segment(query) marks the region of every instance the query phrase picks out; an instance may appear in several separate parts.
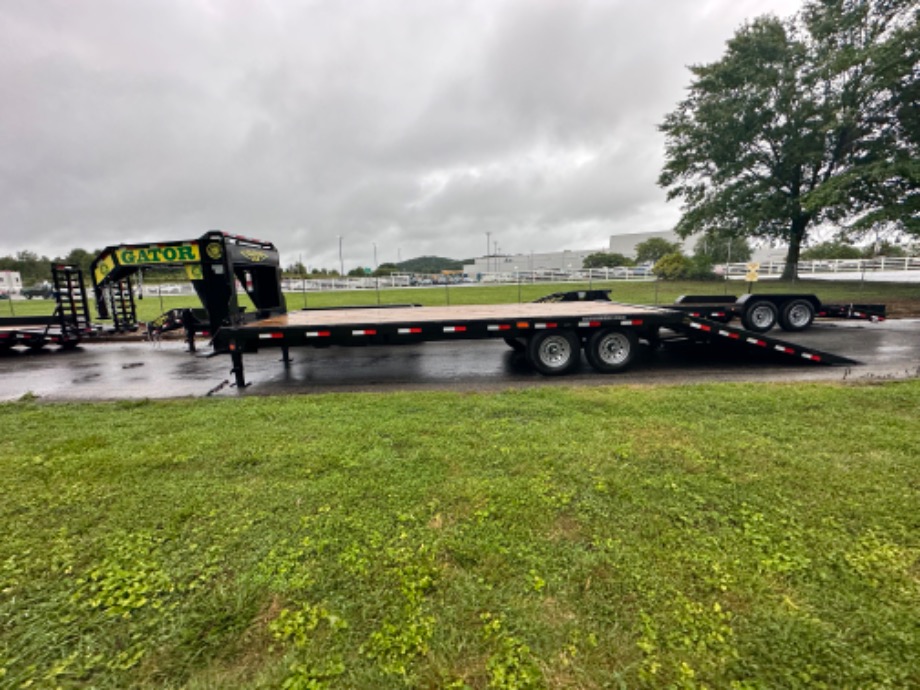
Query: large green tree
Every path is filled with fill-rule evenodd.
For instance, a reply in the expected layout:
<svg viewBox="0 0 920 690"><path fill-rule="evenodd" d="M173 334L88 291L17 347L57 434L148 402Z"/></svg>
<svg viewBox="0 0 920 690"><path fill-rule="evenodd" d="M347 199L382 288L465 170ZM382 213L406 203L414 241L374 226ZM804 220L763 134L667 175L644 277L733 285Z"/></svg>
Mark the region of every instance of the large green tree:
<svg viewBox="0 0 920 690"><path fill-rule="evenodd" d="M916 230L918 187L917 150L918 10L911 0L811 0L797 17L785 21L768 15L743 26L728 43L726 52L718 62L690 68L694 76L688 95L660 126L666 137L666 162L658 182L668 190L669 199L681 198L683 215L676 229L682 237L701 232L781 239L789 244L784 277L793 279L803 242L813 226L830 220L863 228L879 222Z"/></svg>

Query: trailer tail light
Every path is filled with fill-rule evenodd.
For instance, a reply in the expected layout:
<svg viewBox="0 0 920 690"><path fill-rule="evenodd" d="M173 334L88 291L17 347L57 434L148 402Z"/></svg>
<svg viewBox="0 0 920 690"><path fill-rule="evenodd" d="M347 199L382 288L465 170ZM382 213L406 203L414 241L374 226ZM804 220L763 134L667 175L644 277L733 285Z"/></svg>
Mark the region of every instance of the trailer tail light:
<svg viewBox="0 0 920 690"><path fill-rule="evenodd" d="M330 337L331 333L330 331L309 331L305 334L307 338L311 338Z"/></svg>
<svg viewBox="0 0 920 690"><path fill-rule="evenodd" d="M468 328L465 326L447 326L442 330L446 333L454 333L465 332Z"/></svg>
<svg viewBox="0 0 920 690"><path fill-rule="evenodd" d="M488 325L487 328L488 331L506 331L511 330L511 324L497 324L495 325Z"/></svg>
<svg viewBox="0 0 920 690"><path fill-rule="evenodd" d="M399 328L397 332L404 335L409 334L421 334L423 330L419 327L412 327L408 328Z"/></svg>
<svg viewBox="0 0 920 690"><path fill-rule="evenodd" d="M372 336L377 334L377 331L373 329L365 329L361 330L353 330L352 333L353 336Z"/></svg>

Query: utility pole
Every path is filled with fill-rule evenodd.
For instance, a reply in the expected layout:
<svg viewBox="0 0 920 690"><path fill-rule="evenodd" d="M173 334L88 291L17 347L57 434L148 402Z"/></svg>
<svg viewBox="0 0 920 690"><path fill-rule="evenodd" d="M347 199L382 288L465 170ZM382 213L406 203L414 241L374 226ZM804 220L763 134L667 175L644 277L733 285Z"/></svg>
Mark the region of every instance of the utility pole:
<svg viewBox="0 0 920 690"><path fill-rule="evenodd" d="M344 270L343 253L342 248L343 236L339 235L338 238L339 249L340 271L340 276L344 278Z"/></svg>
<svg viewBox="0 0 920 690"><path fill-rule="evenodd" d="M487 243L485 256L486 260L486 273L490 272L489 259L490 250L491 244L491 232L487 231L486 233L487 239Z"/></svg>

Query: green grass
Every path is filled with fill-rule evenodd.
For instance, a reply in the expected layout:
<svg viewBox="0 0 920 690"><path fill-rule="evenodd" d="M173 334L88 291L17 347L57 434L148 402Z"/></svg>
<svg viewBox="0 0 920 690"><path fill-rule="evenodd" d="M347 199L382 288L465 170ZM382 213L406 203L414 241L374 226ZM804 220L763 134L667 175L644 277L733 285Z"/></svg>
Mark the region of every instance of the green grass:
<svg viewBox="0 0 920 690"><path fill-rule="evenodd" d="M420 304L427 306L528 302L554 292L586 289L590 287L611 290L611 298L616 301L635 304L669 304L683 294L744 294L747 285L739 282L647 281L596 281L592 283L536 284L390 289L379 290L379 304ZM904 283L880 283L852 281L798 281L793 285L772 280L756 283L755 292L771 293L792 291L817 294L825 302L861 302L868 303L894 301L907 304L911 313L920 313L920 285ZM378 293L374 290L351 290L319 293L286 293L288 310L307 308L378 304ZM183 307L200 307L195 295L169 295L161 297L147 297L137 302L139 320L143 322L151 321L167 310ZM0 316L9 316L11 310L18 316L51 314L55 303L50 300L30 300L0 303ZM241 302L252 308L248 298L242 297Z"/></svg>
<svg viewBox="0 0 920 690"><path fill-rule="evenodd" d="M868 385L728 385L519 390L495 394L409 393L63 405L25 400L0 406L0 687L299 688L599 688L604 687L831 688L920 687L920 381Z"/></svg>

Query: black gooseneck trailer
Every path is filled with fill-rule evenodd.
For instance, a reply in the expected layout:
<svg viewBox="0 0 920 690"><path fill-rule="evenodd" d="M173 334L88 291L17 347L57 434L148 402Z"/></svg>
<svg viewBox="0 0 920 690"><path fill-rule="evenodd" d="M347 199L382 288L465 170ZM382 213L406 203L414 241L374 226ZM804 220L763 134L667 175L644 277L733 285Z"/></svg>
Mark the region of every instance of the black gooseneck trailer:
<svg viewBox="0 0 920 690"><path fill-rule="evenodd" d="M113 318L117 328L136 326L132 279L145 266L183 266L203 304L204 310L176 310L147 326L160 331L183 327L192 350L196 333L210 335L215 354L230 354L236 386L246 387L243 356L267 348L281 348L284 362L289 362L289 348L404 344L434 341L462 341L500 338L523 354L537 371L548 376L570 373L578 364L583 352L589 364L600 373L614 373L630 367L641 341L655 346L664 340L687 339L703 343L730 343L821 364L854 364L853 360L765 335L776 324L789 331L805 330L816 317L884 319L884 305L824 305L812 294L747 294L739 298L724 296L684 296L668 307L624 304L610 301L608 291L592 290L557 293L532 303L433 307L397 306L309 309L287 313L282 287L278 250L270 243L211 230L197 240L155 244L110 246L92 264L93 285L101 318ZM237 286L246 291L256 308L247 313L238 302ZM743 328L728 325L737 317Z"/></svg>

